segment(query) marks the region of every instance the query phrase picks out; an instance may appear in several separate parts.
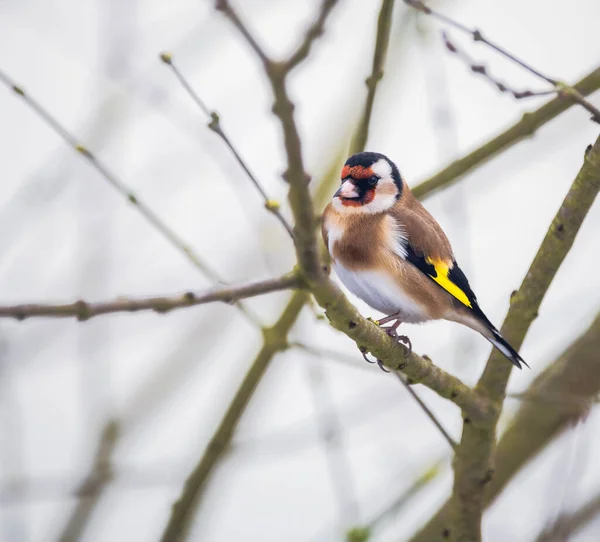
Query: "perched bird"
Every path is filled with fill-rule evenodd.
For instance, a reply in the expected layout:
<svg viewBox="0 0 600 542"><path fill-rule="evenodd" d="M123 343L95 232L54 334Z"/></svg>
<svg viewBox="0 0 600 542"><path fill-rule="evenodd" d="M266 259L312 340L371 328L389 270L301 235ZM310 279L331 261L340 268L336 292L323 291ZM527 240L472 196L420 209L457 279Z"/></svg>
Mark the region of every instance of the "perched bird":
<svg viewBox="0 0 600 542"><path fill-rule="evenodd" d="M324 211L322 223L322 235L331 257L335 273L348 289L374 309L388 315L375 323L380 324L395 322L385 329L391 336L406 339L398 336L396 330L400 323L418 323L439 319L443 319L460 323L480 333L517 367L526 364L483 313L465 275L457 264L449 241L438 223L413 195L394 163L381 153L362 152L349 157L341 172L341 185Z"/></svg>

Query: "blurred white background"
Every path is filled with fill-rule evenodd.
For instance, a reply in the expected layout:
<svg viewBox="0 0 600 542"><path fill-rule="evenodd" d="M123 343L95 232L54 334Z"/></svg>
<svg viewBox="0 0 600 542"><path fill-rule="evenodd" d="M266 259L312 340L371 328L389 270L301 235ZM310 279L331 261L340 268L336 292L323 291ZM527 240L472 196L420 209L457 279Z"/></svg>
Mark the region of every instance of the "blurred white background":
<svg viewBox="0 0 600 542"><path fill-rule="evenodd" d="M292 245L220 140L206 128L206 121L157 56L166 49L209 106L220 113L222 125L273 198L285 201L284 160L280 130L270 111L271 95L258 61L210 1L106 0L1 0L0 5L0 66L76 135L229 282L265 278L288 271L295 261ZM263 339L259 330L230 305L206 305L161 316L154 314L112 315L81 323L69 320L0 321L0 540L14 542L58 540L77 503L76 490L91 468L107 421L116 420L120 434L109 460L115 476L100 496L81 539L93 542L158 540L187 474L193 468ZM406 540L441 504L451 489L448 445L396 379L363 362L354 345L306 308L289 338L346 355L348 364L292 349L276 357L243 418L229 453L215 472L196 520L192 540L277 542L341 540L344 527L368 521L440 459L447 460L439 475L395 514L376 525L373 540ZM0 87L0 302L98 300L123 295L157 295L204 288L211 284L13 93ZM457 256L490 319L499 326L547 228L599 130L582 108L572 108L529 139L425 202L450 236ZM388 154L412 186L545 102L543 97L519 102L498 91L445 51L436 22L406 15L406 6L397 0L386 70L376 101L367 149ZM347 145L361 111L370 70L379 2L340 0L308 61L292 74L292 91L309 169L316 180ZM474 26L545 73L573 83L599 65L598 0L551 4L543 0L441 1L437 7ZM484 517L485 541L529 541L561 511L573 509L600 490L600 417L595 409L584 424L566 433L520 474ZM533 369L513 373L510 391L520 391L583 330L599 310L600 275L592 271L600 249L600 205L594 205L520 352ZM435 323L404 328L416 350L470 384L477 380L491 346L482 338L453 324ZM278 58L293 50L318 8L318 1L240 0L234 3L267 50ZM541 88L538 82L497 56L453 33L453 38L515 88ZM461 436L458 408L420 387L416 388L456 439ZM264 324L273 324L289 296L281 292L246 302ZM349 489L340 498L333 482L328 458L350 465ZM321 436L324 424L333 425L338 445L328 452ZM600 540L598 519L572 540ZM503 420L508 421L519 403L509 399ZM373 312L356 300L365 316Z"/></svg>

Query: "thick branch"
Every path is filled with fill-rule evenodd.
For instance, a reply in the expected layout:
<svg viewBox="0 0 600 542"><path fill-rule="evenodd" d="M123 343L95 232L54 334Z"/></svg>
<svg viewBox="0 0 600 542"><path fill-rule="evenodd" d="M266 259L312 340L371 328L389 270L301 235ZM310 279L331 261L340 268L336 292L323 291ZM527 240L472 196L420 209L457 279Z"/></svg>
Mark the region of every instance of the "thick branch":
<svg viewBox="0 0 600 542"><path fill-rule="evenodd" d="M444 397L452 400L473 418L482 419L490 414L487 402L456 378L446 373L426 359L408 351L403 346L399 345L377 326L362 317L357 310L345 297L335 283L328 278L317 251L315 220L312 200L308 186L309 178L304 169L300 139L293 114L293 104L288 96L285 79L287 74L282 64L267 63L265 68L274 94L274 113L280 120L283 130L288 166L285 176L290 185L289 200L295 220L295 242L300 270L317 301L326 311L332 325L357 342L360 348L370 352L382 361L389 368L396 370L400 368L413 383L422 383ZM243 36L249 36L248 31L227 1L219 1L220 8L238 28L244 27Z"/></svg>
<svg viewBox="0 0 600 542"><path fill-rule="evenodd" d="M570 346L541 374L532 383L524 395L534 397L559 397L557 401L550 403L546 400L542 401L525 401L519 409L508 428L498 443L495 455L495 464L493 476L484 494L484 506L488 507L501 494L512 478L554 439L575 422L585 417L600 391L600 314L584 334ZM427 542L438 539L447 527L449 504L449 500L418 534L413 538L411 542ZM577 397L578 401L564 401L563 397Z"/></svg>
<svg viewBox="0 0 600 542"><path fill-rule="evenodd" d="M237 286L217 287L199 292L189 291L178 295L144 298L128 298L122 297L111 301L95 302L89 302L82 300L69 304L52 305L48 304L25 304L9 306L0 306L0 318L7 317L21 320L32 317L52 317L57 318L74 317L81 321L87 320L93 317L105 314L120 312L154 311L158 313L164 313L177 309L220 301L228 303L232 303L242 299L282 290L297 288L301 287L301 282L293 273L281 277Z"/></svg>
<svg viewBox="0 0 600 542"><path fill-rule="evenodd" d="M399 370L407 376L410 384L420 383L428 387L441 396L452 401L475 420L481 421L490 415L489 402L458 379L438 367L427 357L422 357L413 352L409 353L407 348L393 340L386 332L372 322L363 317L344 295L336 284L326 277L311 289L318 303L325 309L331 325L355 341L358 347L369 352L381 361L389 370Z"/></svg>
<svg viewBox="0 0 600 542"><path fill-rule="evenodd" d="M515 145L524 139L531 136L541 127L571 107L575 102L567 97L561 96L550 101L538 109L524 114L521 120L489 141L462 158L455 161L428 179L416 185L412 190L413 194L420 199L430 195L440 189L450 186L459 180L462 176ZM589 95L600 88L600 68L597 68L573 86L583 96Z"/></svg>
<svg viewBox="0 0 600 542"><path fill-rule="evenodd" d="M452 497L449 504L449 515L443 528L449 540L481 540L481 520L484 503L484 489L492 475L492 456L495 443L495 432L512 366L495 351L491 355L475 390L492 402L492 414L481 423L465 423L461 442L457 449L454 464L455 479ZM536 317L542 300L552 280L569 251L580 227L600 188L600 136L596 142L586 153L583 165L553 221L519 290L513 295L510 309L501 330L503 335L516 349L520 348L531 324ZM427 526L414 540L428 540L431 533Z"/></svg>

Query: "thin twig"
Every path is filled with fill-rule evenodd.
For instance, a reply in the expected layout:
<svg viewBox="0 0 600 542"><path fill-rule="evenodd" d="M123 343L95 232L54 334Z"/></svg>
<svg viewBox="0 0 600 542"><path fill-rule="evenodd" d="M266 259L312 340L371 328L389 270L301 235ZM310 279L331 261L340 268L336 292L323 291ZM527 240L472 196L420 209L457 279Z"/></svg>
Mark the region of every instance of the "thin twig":
<svg viewBox="0 0 600 542"><path fill-rule="evenodd" d="M413 481L409 487L405 488L395 497L389 501L364 524L355 526L347 531L345 539L346 542L366 542L373 539L373 533L387 518L396 518L403 508L412 501L414 497L418 494L437 477L440 472L443 465L448 461L443 459L436 462ZM389 479L396 479L392 476L388 476L383 489L377 493L382 493L388 490L390 484ZM321 540L326 538L322 536L314 540Z"/></svg>
<svg viewBox="0 0 600 542"><path fill-rule="evenodd" d="M14 82L9 76L0 70L0 81L17 95L48 125L71 147L84 157L93 168L118 192L131 204L135 207L146 220L153 227L160 233L201 272L214 283L223 282L215 270L214 270L195 253L191 246L187 244L151 209L145 204L133 190L122 181L101 161L85 146L81 143L68 131L62 125L48 110L26 92L23 87ZM256 325L260 325L258 319L241 304L236 305L246 317Z"/></svg>
<svg viewBox="0 0 600 542"><path fill-rule="evenodd" d="M305 169L301 147L301 142L294 116L294 105L287 94L286 77L289 73L287 62L276 63L267 58L233 8L228 0L217 0L217 7L236 26L248 43L256 52L263 61L274 99L273 112L281 124L287 160L287 168L283 175L284 179L289 183L289 199L295 219L294 233L297 258L300 267L309 280L313 280L323 273L320 266L314 227L316 223L309 186L310 178ZM337 0L333 1L325 0L321 5L321 12L317 19L318 26L324 24L326 17ZM304 53L299 56L299 61L307 58ZM311 30L308 31L306 40L310 41Z"/></svg>
<svg viewBox="0 0 600 542"><path fill-rule="evenodd" d="M416 185L412 190L416 198L423 199L431 195L440 189L448 187L457 182L461 177L535 133L540 128L570 108L575 103L567 98L557 97L534 111L525 113L519 121L465 156L453 162L434 175ZM600 88L600 68L596 68L573 86L582 96L588 96Z"/></svg>
<svg viewBox="0 0 600 542"><path fill-rule="evenodd" d="M56 318L73 317L80 321L84 321L96 316L112 313L123 312L153 311L161 314L177 309L219 301L227 303L233 303L241 299L257 296L277 291L301 287L301 282L292 273L281 277L235 286L216 287L198 292L189 291L182 294L144 298L135 298L121 297L110 301L90 302L79 300L73 303L53 305L47 304L25 304L9 306L0 306L0 318L14 318L18 320L34 317L52 317Z"/></svg>
<svg viewBox="0 0 600 542"><path fill-rule="evenodd" d="M403 0L410 6L427 15L430 15L462 32L470 35L474 41L483 43L501 55L510 60L540 79L552 85L555 89L563 95L568 96L591 113L594 121L600 123L600 110L588 101L573 87L559 80L549 77L517 57L502 47L486 38L480 30L470 28L444 14L432 9L420 0Z"/></svg>
<svg viewBox="0 0 600 542"><path fill-rule="evenodd" d="M446 33L442 32L443 39L447 50L462 60L470 69L474 73L481 75L493 85L501 92L506 92L512 95L517 100L533 97L547 96L558 92L557 88L550 90L539 91L525 90L516 90L510 87L505 83L495 78L489 73L488 69L484 64L474 61L474 59L452 42Z"/></svg>
<svg viewBox="0 0 600 542"><path fill-rule="evenodd" d="M368 138L370 121L372 114L376 94L379 83L383 77L389 42L394 4L394 0L382 0L382 2L378 17L376 39L371 72L365 83L367 87L367 96L365 102L362 116L355 135L351 144L350 155L365 149Z"/></svg>
<svg viewBox="0 0 600 542"><path fill-rule="evenodd" d="M339 0L323 0L316 19L312 25L306 31L302 42L296 50L285 62L285 67L286 71L290 71L304 61L308 56L315 40L323 35L323 31L325 23L331 11L335 6Z"/></svg>
<svg viewBox="0 0 600 542"><path fill-rule="evenodd" d="M453 450L457 447L457 444L434 414L418 395L402 374L396 372L395 374L405 388L425 413L437 428Z"/></svg>
<svg viewBox="0 0 600 542"><path fill-rule="evenodd" d="M190 84L182 73L174 63L172 57L172 53L163 53L159 56L163 62L170 67L175 76L187 93L209 119L208 127L221 138L245 173L263 198L265 208L276 217L288 233L292 239L294 238L293 229L280 212L280 205L278 201L270 198L256 177L251 171L246 163L229 138L222 129L220 121L220 115L215 111L211 111Z"/></svg>
<svg viewBox="0 0 600 542"><path fill-rule="evenodd" d="M397 515L400 509L418 492L425 487L437 477L448 460L446 459L441 459L436 461L419 476L415 479L413 483L389 503L372 518L367 524L368 529L371 531L379 524L388 517Z"/></svg>
<svg viewBox="0 0 600 542"><path fill-rule="evenodd" d="M93 466L89 474L76 492L79 498L75 511L71 514L58 539L61 542L71 542L81 539L90 517L99 502L101 494L107 487L113 477L110 461L118 436L118 425L113 421L109 421L105 425L100 439Z"/></svg>

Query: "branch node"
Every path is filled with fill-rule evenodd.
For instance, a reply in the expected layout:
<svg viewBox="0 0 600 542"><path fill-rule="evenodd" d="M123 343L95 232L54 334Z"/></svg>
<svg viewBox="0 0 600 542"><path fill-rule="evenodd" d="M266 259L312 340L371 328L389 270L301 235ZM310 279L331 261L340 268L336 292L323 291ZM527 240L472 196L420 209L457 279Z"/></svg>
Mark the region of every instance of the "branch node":
<svg viewBox="0 0 600 542"><path fill-rule="evenodd" d="M93 158L92 153L82 144L80 143L75 145L75 150L81 154L88 158Z"/></svg>
<svg viewBox="0 0 600 542"><path fill-rule="evenodd" d="M484 477L481 482L483 486L487 484L493 479L494 471L495 473L494 469L491 468L487 470Z"/></svg>
<svg viewBox="0 0 600 542"><path fill-rule="evenodd" d="M90 317L90 309L88 303L82 300L78 300L74 305L77 321L87 321Z"/></svg>
<svg viewBox="0 0 600 542"><path fill-rule="evenodd" d="M208 123L208 127L213 131L217 133L221 133L220 124L220 120L219 116L216 112L212 111L210 115L212 120Z"/></svg>

